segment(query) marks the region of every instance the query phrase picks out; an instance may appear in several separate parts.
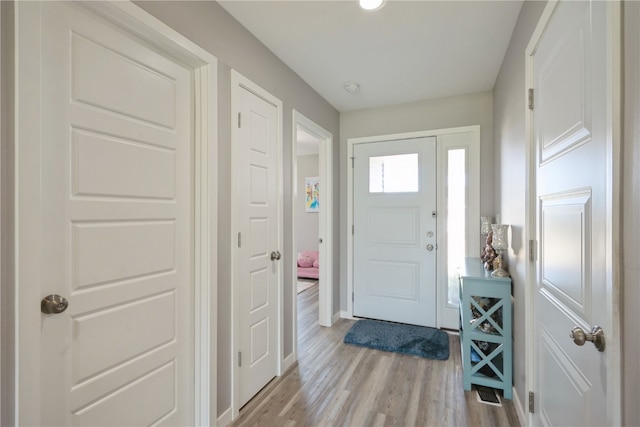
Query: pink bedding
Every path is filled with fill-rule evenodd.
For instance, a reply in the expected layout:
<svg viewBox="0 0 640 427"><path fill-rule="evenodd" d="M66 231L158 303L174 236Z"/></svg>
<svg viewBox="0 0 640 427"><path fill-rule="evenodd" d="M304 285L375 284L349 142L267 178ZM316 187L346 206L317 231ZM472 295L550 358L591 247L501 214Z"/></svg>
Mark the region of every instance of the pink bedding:
<svg viewBox="0 0 640 427"><path fill-rule="evenodd" d="M298 254L298 262L297 273L299 278L319 279L319 256L318 251L304 251Z"/></svg>

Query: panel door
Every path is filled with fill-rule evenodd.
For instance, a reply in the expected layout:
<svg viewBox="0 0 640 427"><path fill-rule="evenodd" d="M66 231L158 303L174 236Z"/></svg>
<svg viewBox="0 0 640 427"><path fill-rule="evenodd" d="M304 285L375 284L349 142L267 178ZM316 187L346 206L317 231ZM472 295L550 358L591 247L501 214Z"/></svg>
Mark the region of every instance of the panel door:
<svg viewBox="0 0 640 427"><path fill-rule="evenodd" d="M241 407L278 374L278 333L279 329L278 308L280 261L271 257L272 252L279 253L278 242L279 229L278 214L278 182L277 130L278 108L242 85L238 85L234 93L239 115L235 165L238 184L237 196L239 213L237 220L240 239L237 257L237 272L239 291L238 307L240 311L239 399Z"/></svg>
<svg viewBox="0 0 640 427"><path fill-rule="evenodd" d="M434 327L436 326L436 152L436 137L356 144L354 152L354 316Z"/></svg>
<svg viewBox="0 0 640 427"><path fill-rule="evenodd" d="M39 287L40 298L55 293L68 298L69 308L60 314L40 314L40 300L20 301L21 320L38 323L40 355L23 355L21 362L31 363L32 370L21 375L37 378L41 383L39 396L19 396L22 423L29 423L30 404L43 425L188 425L193 423L194 368L193 364L192 183L192 77L188 70L130 34L76 4L43 2L19 8L23 14L41 7L42 30L38 41L41 45L41 95L40 100L41 138L17 149L26 156L40 152L39 157L19 160L40 166L20 175L39 176L41 189L40 210L20 216L21 229L37 232L41 250L18 259L18 272L38 271L40 280L21 285Z"/></svg>
<svg viewBox="0 0 640 427"><path fill-rule="evenodd" d="M535 370L537 387L535 423L545 425L607 425L607 349L600 353L591 342L578 347L570 337L571 330L577 326L588 332L597 324L610 333L607 285L610 281L606 258L611 256L611 242L607 241L607 182L608 170L606 108L606 2L558 2L533 55L533 67L535 86L535 108L533 112L533 123L537 165L537 238L540 249L536 268L535 327Z"/></svg>

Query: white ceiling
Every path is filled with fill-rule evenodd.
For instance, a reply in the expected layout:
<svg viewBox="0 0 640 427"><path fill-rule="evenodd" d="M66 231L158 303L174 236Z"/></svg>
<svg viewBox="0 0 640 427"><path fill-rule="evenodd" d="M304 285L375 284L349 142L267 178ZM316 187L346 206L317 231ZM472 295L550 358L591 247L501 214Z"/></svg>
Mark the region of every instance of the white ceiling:
<svg viewBox="0 0 640 427"><path fill-rule="evenodd" d="M377 11L363 11L355 0L295 1L256 1L233 0L219 2L223 7L340 112L492 90L522 4L521 0L486 1L482 0L463 1L389 0L383 8ZM353 96L344 90L345 82L357 82L362 90Z"/></svg>

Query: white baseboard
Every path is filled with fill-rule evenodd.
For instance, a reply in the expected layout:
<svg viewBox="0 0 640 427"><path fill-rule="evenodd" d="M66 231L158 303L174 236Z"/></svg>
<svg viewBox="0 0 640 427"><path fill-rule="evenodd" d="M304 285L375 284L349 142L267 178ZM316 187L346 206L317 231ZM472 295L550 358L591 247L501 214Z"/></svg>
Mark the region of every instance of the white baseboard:
<svg viewBox="0 0 640 427"><path fill-rule="evenodd" d="M295 353L292 353L282 361L282 373L280 374L283 374L294 364L296 360L296 356Z"/></svg>
<svg viewBox="0 0 640 427"><path fill-rule="evenodd" d="M232 421L232 409L230 406L225 412L218 417L216 422L216 426L221 427L225 427L231 423Z"/></svg>
<svg viewBox="0 0 640 427"><path fill-rule="evenodd" d="M358 320L352 316L346 311L340 311L340 318L356 320Z"/></svg>
<svg viewBox="0 0 640 427"><path fill-rule="evenodd" d="M341 312L338 312L333 314L331 322L332 325L336 323L342 316L341 317Z"/></svg>
<svg viewBox="0 0 640 427"><path fill-rule="evenodd" d="M529 424L526 421L527 417L525 415L524 407L523 407L515 388L514 386L512 389L513 402L519 421L521 426L525 426Z"/></svg>

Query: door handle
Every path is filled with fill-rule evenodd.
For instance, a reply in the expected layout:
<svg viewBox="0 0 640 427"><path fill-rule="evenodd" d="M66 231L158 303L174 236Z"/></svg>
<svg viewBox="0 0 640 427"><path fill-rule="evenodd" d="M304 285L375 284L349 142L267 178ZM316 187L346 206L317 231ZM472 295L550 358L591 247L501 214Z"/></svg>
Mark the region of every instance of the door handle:
<svg viewBox="0 0 640 427"><path fill-rule="evenodd" d="M605 338L603 329L600 326L594 325L590 333L586 333L581 327L577 326L571 330L570 335L576 345L581 346L587 341L591 342L594 344L598 351L603 352L605 348Z"/></svg>
<svg viewBox="0 0 640 427"><path fill-rule="evenodd" d="M281 258L281 253L278 251L273 251L272 253L271 251L270 257L272 261L275 260L280 260Z"/></svg>
<svg viewBox="0 0 640 427"><path fill-rule="evenodd" d="M58 314L64 312L67 308L69 303L67 299L61 296L56 294L52 294L47 296L41 300L41 312L45 314Z"/></svg>
<svg viewBox="0 0 640 427"><path fill-rule="evenodd" d="M426 247L427 250L429 251L433 251L434 247L434 245L432 244L428 244Z"/></svg>

